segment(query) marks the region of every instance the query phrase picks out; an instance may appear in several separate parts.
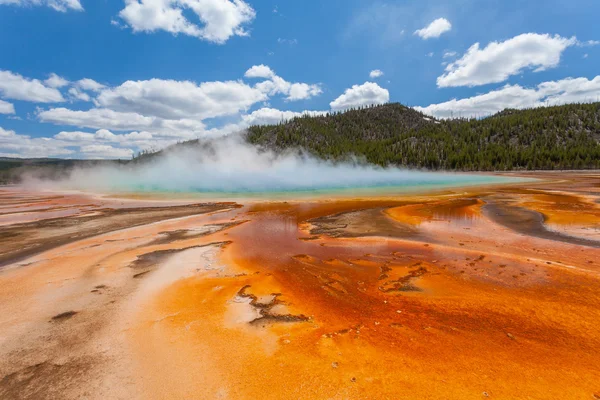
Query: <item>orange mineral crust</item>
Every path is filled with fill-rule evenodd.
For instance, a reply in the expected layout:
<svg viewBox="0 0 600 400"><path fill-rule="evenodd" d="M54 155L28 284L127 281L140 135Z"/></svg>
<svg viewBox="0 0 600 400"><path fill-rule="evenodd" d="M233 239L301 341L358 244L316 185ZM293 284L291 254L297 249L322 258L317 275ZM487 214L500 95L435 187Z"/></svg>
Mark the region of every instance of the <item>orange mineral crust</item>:
<svg viewBox="0 0 600 400"><path fill-rule="evenodd" d="M36 203L35 213L43 213L42 201L70 211L55 224L71 227L69 239L38 215L23 227L32 230L39 223L45 235L38 235L40 252L25 252L6 245L5 265L0 271L0 398L392 399L600 399L600 241L597 236L600 189L594 174L545 174L537 183L378 198L226 203L165 205L139 199L125 209L116 200L69 193L60 199L8 189L1 194L7 210ZM591 218L576 217L577 230L553 229L579 208ZM84 215L97 232L87 236L68 222ZM126 228L115 222L115 215L133 225ZM7 221L11 234L20 226Z"/></svg>

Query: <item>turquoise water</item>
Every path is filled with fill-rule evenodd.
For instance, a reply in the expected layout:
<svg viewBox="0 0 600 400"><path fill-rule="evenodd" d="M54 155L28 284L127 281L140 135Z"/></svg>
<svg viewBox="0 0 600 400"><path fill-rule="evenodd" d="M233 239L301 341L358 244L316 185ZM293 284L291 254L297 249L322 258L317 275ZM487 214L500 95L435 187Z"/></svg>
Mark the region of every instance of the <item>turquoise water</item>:
<svg viewBox="0 0 600 400"><path fill-rule="evenodd" d="M395 194L467 186L519 182L524 180L512 177L480 174L428 172L391 167L382 167L356 162L339 163L291 153L280 154L264 151L233 138L224 138L214 143L211 149L198 149L169 153L153 162L130 166L85 169L75 170L64 183L67 187L100 192L194 194L206 197L275 197L324 196L328 195L345 196Z"/></svg>
<svg viewBox="0 0 600 400"><path fill-rule="evenodd" d="M276 186L264 187L249 187L232 190L218 189L214 187L201 185L182 188L174 187L168 185L135 183L127 186L117 185L112 187L112 191L123 192L145 193L154 195L169 194L187 195L191 197L212 198L290 198L323 197L329 195L333 197L353 197L386 196L424 192L463 187L467 187L535 181L535 179L472 174L428 173L410 172L410 179L406 176L402 179L393 179L387 182L344 184L316 187L287 187L283 189Z"/></svg>
<svg viewBox="0 0 600 400"><path fill-rule="evenodd" d="M478 174L416 171L392 167L384 168L371 165L336 163L291 155L281 156L259 152L252 146L223 142L214 154L197 153L171 154L152 163L131 166L84 169L76 170L63 183L66 188L104 192L161 194L194 194L198 196L218 198L263 197L303 197L332 195L343 196L391 195L410 192L436 190L455 187L520 182L524 179L505 176Z"/></svg>

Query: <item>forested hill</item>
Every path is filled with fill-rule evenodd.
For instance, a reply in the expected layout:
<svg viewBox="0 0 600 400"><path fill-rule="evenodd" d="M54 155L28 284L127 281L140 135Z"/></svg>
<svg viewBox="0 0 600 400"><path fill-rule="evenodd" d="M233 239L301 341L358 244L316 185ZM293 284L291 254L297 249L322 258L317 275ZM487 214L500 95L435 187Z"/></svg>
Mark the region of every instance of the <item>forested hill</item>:
<svg viewBox="0 0 600 400"><path fill-rule="evenodd" d="M369 107L315 117L303 116L278 125L249 127L247 140L251 143L278 151L290 148L301 148L321 158L341 160L351 155L365 158L368 162L380 165L400 165L409 167L450 170L574 169L600 168L600 103L587 104L575 104L520 110L507 110L483 119L468 119L436 120L417 111L399 104L390 104Z"/></svg>
<svg viewBox="0 0 600 400"><path fill-rule="evenodd" d="M600 169L600 103L546 107L523 110L506 110L481 120L469 119L437 120L400 104L386 104L315 117L303 116L277 125L249 127L245 139L252 144L275 151L302 149L320 158L340 161L356 157L381 166L394 165L416 168L474 171L509 170L528 169L532 170L553 169ZM80 160L0 158L0 184L19 182L26 173L45 179L57 179L67 176L76 167L94 168L98 166L149 162L171 151L211 146L211 140L195 140L176 144L159 152L143 152L132 160Z"/></svg>

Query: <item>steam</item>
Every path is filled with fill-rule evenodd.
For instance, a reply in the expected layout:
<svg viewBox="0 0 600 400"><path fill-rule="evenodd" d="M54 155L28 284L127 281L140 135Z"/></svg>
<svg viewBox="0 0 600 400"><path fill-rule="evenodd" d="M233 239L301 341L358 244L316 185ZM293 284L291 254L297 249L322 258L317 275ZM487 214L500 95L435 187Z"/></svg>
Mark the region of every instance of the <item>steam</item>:
<svg viewBox="0 0 600 400"><path fill-rule="evenodd" d="M103 166L74 169L68 178L46 185L55 188L110 192L146 192L150 191L183 192L249 193L272 192L310 191L393 186L409 187L426 185L437 186L461 185L493 182L502 178L477 175L420 172L391 168L380 168L355 161L343 163L328 162L295 152L280 154L262 150L247 143L238 135L215 140L207 144L175 148L146 162L134 164Z"/></svg>

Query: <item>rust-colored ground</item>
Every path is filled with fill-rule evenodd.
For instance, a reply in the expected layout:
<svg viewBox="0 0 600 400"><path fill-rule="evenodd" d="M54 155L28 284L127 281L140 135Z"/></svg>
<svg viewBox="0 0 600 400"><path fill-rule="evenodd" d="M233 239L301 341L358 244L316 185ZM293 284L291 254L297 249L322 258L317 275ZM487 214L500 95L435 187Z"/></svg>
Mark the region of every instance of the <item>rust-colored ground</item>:
<svg viewBox="0 0 600 400"><path fill-rule="evenodd" d="M0 271L0 398L381 399L600 399L600 188L600 175L592 173L545 173L542 182L380 198L200 204L111 199L75 194L61 195L25 192L12 188L0 189L0 258L5 264Z"/></svg>

